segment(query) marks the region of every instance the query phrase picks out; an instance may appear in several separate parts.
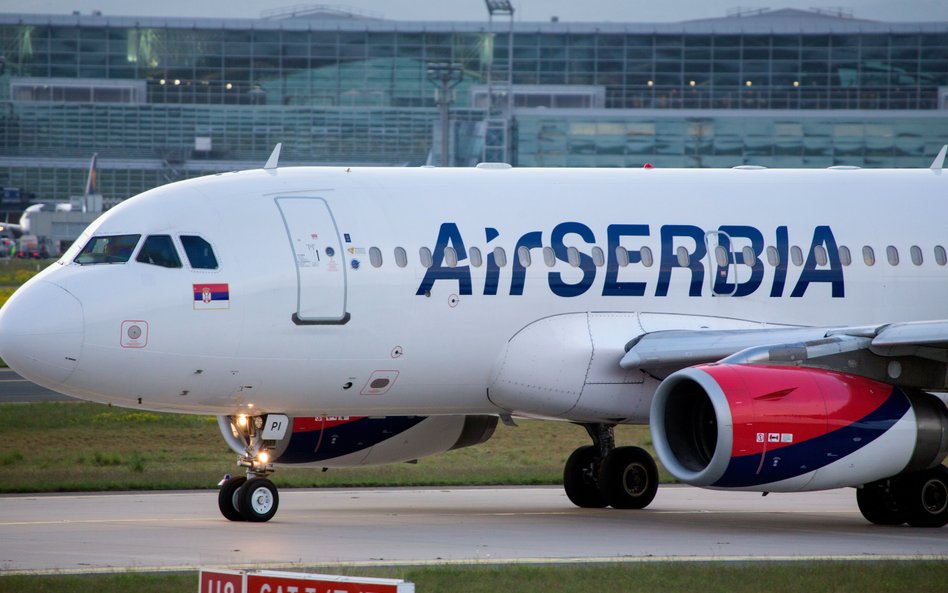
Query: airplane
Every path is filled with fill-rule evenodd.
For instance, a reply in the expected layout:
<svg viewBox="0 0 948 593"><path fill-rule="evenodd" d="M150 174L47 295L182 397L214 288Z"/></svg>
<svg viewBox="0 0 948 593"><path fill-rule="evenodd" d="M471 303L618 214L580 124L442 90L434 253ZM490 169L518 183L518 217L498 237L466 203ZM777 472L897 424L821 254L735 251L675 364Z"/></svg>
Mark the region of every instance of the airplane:
<svg viewBox="0 0 948 593"><path fill-rule="evenodd" d="M874 524L943 527L948 521L948 325L944 297L948 290L948 178L943 170L947 145L929 168L784 170L745 166L728 169L541 169L487 162L471 168L279 167L279 144L263 169L225 173L163 185L125 201L93 222L62 258L21 287L0 311L0 356L24 378L76 398L141 410L212 415L246 475L222 479L217 498L222 515L232 521L268 522L279 507L279 493L269 477L282 464L329 468L404 462L488 440L498 424L531 417L580 424L592 442L572 452L564 467L564 488L571 503L584 508L642 509L652 502L659 484L655 460L640 446L616 446L614 426L648 423L660 463L680 482L708 488L770 493L853 487L862 516Z"/></svg>

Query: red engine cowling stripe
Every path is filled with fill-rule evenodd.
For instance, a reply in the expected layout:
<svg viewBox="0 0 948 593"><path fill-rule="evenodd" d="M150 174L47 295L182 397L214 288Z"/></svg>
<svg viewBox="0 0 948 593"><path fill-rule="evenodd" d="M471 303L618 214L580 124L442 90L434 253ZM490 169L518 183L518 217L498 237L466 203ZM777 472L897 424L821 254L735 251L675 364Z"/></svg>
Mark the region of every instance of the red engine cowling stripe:
<svg viewBox="0 0 948 593"><path fill-rule="evenodd" d="M884 434L909 411L911 405L907 396L901 390L895 388L884 404L867 415L833 431L802 442L789 444L776 451L770 451L733 457L723 476L711 486L722 488L733 488L757 486L792 478L811 472L839 460L868 445Z"/></svg>
<svg viewBox="0 0 948 593"><path fill-rule="evenodd" d="M818 438L859 421L872 413L886 403L893 391L892 386L863 377L819 369L762 365L702 365L701 370L711 375L723 390L731 410L734 434L732 456L754 455L783 448Z"/></svg>

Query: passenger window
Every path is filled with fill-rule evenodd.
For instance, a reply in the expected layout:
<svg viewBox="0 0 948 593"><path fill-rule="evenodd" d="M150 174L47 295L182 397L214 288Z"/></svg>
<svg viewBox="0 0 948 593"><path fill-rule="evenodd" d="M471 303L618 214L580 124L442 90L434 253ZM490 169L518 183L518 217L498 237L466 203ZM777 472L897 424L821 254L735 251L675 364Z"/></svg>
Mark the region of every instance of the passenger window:
<svg viewBox="0 0 948 593"><path fill-rule="evenodd" d="M206 240L199 236L183 235L180 238L190 264L193 269L218 269L218 263L212 247Z"/></svg>
<svg viewBox="0 0 948 593"><path fill-rule="evenodd" d="M727 267L729 263L728 251L723 246L719 245L714 249L716 262L719 267Z"/></svg>
<svg viewBox="0 0 948 593"><path fill-rule="evenodd" d="M505 267L507 262L505 250L501 247L496 247L493 251L494 258L495 264L499 267Z"/></svg>
<svg viewBox="0 0 948 593"><path fill-rule="evenodd" d="M371 265L376 268L381 267L383 263L383 260L381 250L377 247L371 247L369 250L369 256Z"/></svg>
<svg viewBox="0 0 948 593"><path fill-rule="evenodd" d="M403 268L407 266L407 254L404 248L400 247L396 247L394 251L395 261L397 266Z"/></svg>
<svg viewBox="0 0 948 593"><path fill-rule="evenodd" d="M641 248L640 252L641 262L644 267L648 268L652 266L654 262L653 254L649 247L646 246Z"/></svg>
<svg viewBox="0 0 948 593"><path fill-rule="evenodd" d="M447 246L444 251L444 260L447 267L456 267L458 263L458 257L456 249L453 247Z"/></svg>
<svg viewBox="0 0 948 593"><path fill-rule="evenodd" d="M579 267L581 262L580 253L576 247L569 247L567 250L567 260L570 265L574 267Z"/></svg>
<svg viewBox="0 0 948 593"><path fill-rule="evenodd" d="M601 267L605 265L605 260L603 250L597 246L593 247L591 252L592 254L593 262L596 267Z"/></svg>
<svg viewBox="0 0 948 593"><path fill-rule="evenodd" d="M624 267L628 266L630 262L629 259L629 254L627 250L621 246L616 247L616 256L617 262L619 266Z"/></svg>
<svg viewBox="0 0 948 593"><path fill-rule="evenodd" d="M792 246L790 250L790 254L792 263L796 266L803 266L803 257L801 248L798 246Z"/></svg>
<svg viewBox="0 0 948 593"><path fill-rule="evenodd" d="M678 263L680 267L689 267L689 254L687 250L684 246L679 246L676 251Z"/></svg>
<svg viewBox="0 0 948 593"><path fill-rule="evenodd" d="M524 267L528 267L532 264L531 260L530 249L525 246L520 246L517 250L517 255L520 265Z"/></svg>
<svg viewBox="0 0 948 593"><path fill-rule="evenodd" d="M911 259L913 264L917 266L922 265L923 261L923 257L921 248L917 246L912 246L910 250Z"/></svg>
<svg viewBox="0 0 948 593"><path fill-rule="evenodd" d="M890 245L886 248L886 252L887 260L890 265L895 266L899 264L899 258L898 251L896 247Z"/></svg>
<svg viewBox="0 0 948 593"><path fill-rule="evenodd" d="M948 262L948 256L944 247L939 245L934 248L936 263L940 266L945 266Z"/></svg>
<svg viewBox="0 0 948 593"><path fill-rule="evenodd" d="M126 263L131 256L142 235L118 235L93 237L75 258L74 262L81 265L100 264Z"/></svg>
<svg viewBox="0 0 948 593"><path fill-rule="evenodd" d="M780 263L779 255L776 247L772 246L768 246L766 250L767 255L767 259L770 266L774 267L778 267Z"/></svg>
<svg viewBox="0 0 948 593"><path fill-rule="evenodd" d="M433 266L432 254L430 249L426 247L422 247L419 251L421 265L425 268L429 268Z"/></svg>
<svg viewBox="0 0 948 593"><path fill-rule="evenodd" d="M875 257L873 248L870 246L864 246L862 250L863 254L864 263L868 266L873 266L875 262Z"/></svg>
<svg viewBox="0 0 948 593"><path fill-rule="evenodd" d="M482 257L480 249L476 247L470 247L468 250L468 255L472 266L476 267L480 267L482 264Z"/></svg>
<svg viewBox="0 0 948 593"><path fill-rule="evenodd" d="M742 251L743 261L744 264L750 266L754 265L756 257L753 247L749 246L745 246Z"/></svg>
<svg viewBox="0 0 948 593"><path fill-rule="evenodd" d="M818 244L814 249L814 253L817 265L822 266L826 266L828 263L828 259L827 252L824 246Z"/></svg>
<svg viewBox="0 0 948 593"><path fill-rule="evenodd" d="M848 247L844 246L839 246L839 253L840 261L843 266L847 266L851 265L852 260L850 251Z"/></svg>
<svg viewBox="0 0 948 593"><path fill-rule="evenodd" d="M181 268L182 264L179 258L171 237L168 235L153 235L146 238L136 258L137 262L169 268Z"/></svg>
<svg viewBox="0 0 948 593"><path fill-rule="evenodd" d="M549 267L555 266L556 260L555 253L552 247L547 246L542 249L544 263Z"/></svg>

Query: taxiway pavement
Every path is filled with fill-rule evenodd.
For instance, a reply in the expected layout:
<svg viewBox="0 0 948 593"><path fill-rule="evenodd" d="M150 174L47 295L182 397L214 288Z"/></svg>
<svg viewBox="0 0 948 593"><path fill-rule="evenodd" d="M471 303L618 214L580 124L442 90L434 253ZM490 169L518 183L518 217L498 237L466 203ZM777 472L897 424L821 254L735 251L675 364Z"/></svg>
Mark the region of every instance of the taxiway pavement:
<svg viewBox="0 0 948 593"><path fill-rule="evenodd" d="M604 562L667 559L690 560L923 557L948 560L948 530L873 526L860 517L852 489L813 493L760 495L753 493L708 491L684 486L663 487L650 507L641 511L592 510L573 507L559 487L282 490L279 514L266 524L230 523L218 514L215 491L155 493L53 495L10 495L0 497L0 573L192 569L204 566L248 567L377 565L382 564L476 562Z"/></svg>
<svg viewBox="0 0 948 593"><path fill-rule="evenodd" d="M73 398L57 393L28 381L9 368L0 368L0 403L26 403L54 401L78 401Z"/></svg>

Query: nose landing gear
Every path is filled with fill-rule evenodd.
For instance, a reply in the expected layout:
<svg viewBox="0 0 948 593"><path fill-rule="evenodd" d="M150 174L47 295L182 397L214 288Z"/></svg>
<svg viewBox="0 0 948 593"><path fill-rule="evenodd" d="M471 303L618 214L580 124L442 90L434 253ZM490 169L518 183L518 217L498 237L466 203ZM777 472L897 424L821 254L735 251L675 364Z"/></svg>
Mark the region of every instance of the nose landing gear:
<svg viewBox="0 0 948 593"><path fill-rule="evenodd" d="M245 451L238 460L238 466L247 468L246 477L226 475L219 485L218 506L223 516L231 521L267 522L276 514L279 504L279 496L277 488L268 478L274 471L274 466L268 462L270 458L268 444L262 437L263 417L227 417L232 436L239 441ZM221 422L226 420L222 417Z"/></svg>

